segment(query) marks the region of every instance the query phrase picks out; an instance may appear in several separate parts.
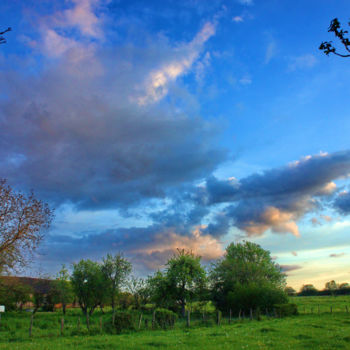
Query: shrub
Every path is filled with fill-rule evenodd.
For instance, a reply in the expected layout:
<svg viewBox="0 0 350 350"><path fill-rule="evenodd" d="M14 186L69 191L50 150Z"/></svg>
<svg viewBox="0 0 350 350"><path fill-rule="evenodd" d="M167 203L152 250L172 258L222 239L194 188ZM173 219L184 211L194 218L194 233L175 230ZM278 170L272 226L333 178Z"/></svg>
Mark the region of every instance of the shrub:
<svg viewBox="0 0 350 350"><path fill-rule="evenodd" d="M285 304L288 300L286 295L283 290L274 287L269 285L264 285L252 283L246 285L236 284L233 290L228 293L227 301L229 307L235 315L240 311L249 314L251 308L254 311L260 310L264 313L266 309L272 309L275 304ZM222 311L227 312L227 309Z"/></svg>
<svg viewBox="0 0 350 350"><path fill-rule="evenodd" d="M298 313L297 305L295 304L290 303L286 303L284 304L278 304L274 305L274 307L278 316L280 317L284 317L288 316L297 315Z"/></svg>
<svg viewBox="0 0 350 350"><path fill-rule="evenodd" d="M156 322L161 328L166 329L174 326L175 322L177 318L177 315L173 312L167 309L161 308L159 308L155 310L155 318Z"/></svg>
<svg viewBox="0 0 350 350"><path fill-rule="evenodd" d="M117 311L115 314L115 321L113 326L112 317L107 320L104 325L104 329L109 333L114 334L116 333L119 334L124 331L128 331L135 330L135 326L134 322L133 315L130 311Z"/></svg>

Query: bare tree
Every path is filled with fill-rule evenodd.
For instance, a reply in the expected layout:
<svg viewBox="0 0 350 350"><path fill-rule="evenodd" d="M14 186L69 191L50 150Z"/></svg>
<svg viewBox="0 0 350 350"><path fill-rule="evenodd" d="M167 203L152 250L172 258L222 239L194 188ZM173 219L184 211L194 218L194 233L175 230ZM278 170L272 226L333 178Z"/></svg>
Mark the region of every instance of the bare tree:
<svg viewBox="0 0 350 350"><path fill-rule="evenodd" d="M349 38L346 37L346 34L348 34L348 30L343 30L339 21L336 17L331 22L329 27L328 32L333 32L336 37L340 40L343 46L346 51L345 53L341 53L337 52L337 50L333 45L332 41L327 42L327 41L321 43L319 49L323 51L327 56L331 53L341 57L350 57L350 42ZM350 27L350 22L348 24Z"/></svg>
<svg viewBox="0 0 350 350"><path fill-rule="evenodd" d="M0 180L0 270L8 270L17 267L22 267L27 264L33 252L37 247L39 243L42 239L44 230L49 228L53 217L53 212L48 205L40 200L36 199L32 192L27 196L19 192L14 191L6 182L6 180Z"/></svg>
<svg viewBox="0 0 350 350"><path fill-rule="evenodd" d="M5 38L3 36L4 34L12 30L9 26L7 29L1 32L0 33L0 44L5 44L7 42Z"/></svg>

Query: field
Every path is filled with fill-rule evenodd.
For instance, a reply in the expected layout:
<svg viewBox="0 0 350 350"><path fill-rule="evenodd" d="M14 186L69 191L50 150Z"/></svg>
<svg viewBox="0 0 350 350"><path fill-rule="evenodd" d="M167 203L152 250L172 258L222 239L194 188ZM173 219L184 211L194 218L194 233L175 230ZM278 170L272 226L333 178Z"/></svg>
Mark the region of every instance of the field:
<svg viewBox="0 0 350 350"><path fill-rule="evenodd" d="M61 313L38 313L35 317L33 325L33 335L30 339L28 333L30 321L30 313L9 313L2 316L0 328L0 349L102 349L269 349L350 349L350 313L345 312L345 306L350 304L350 297L298 297L291 300L299 305L301 315L282 319L276 318L264 318L260 321L235 320L229 325L227 319L223 319L220 326L213 324L204 326L200 320L193 320L189 329L183 321L177 322L175 329L166 331L145 329L135 332L118 335L108 335L99 333L100 315L98 311L91 320L90 333L89 335L81 317L80 334L77 330L77 321L80 315L79 310L71 310L65 318L64 336L60 336ZM110 315L103 315L105 320ZM320 312L318 315L318 305L320 305ZM329 312L332 305L332 314Z"/></svg>

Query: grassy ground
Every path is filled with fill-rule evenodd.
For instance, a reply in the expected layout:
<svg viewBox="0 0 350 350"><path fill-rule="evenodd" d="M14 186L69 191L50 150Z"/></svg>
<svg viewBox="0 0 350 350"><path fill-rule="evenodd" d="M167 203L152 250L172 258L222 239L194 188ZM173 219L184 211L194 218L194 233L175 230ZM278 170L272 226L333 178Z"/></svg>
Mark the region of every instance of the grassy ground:
<svg viewBox="0 0 350 350"><path fill-rule="evenodd" d="M325 308L320 314L307 312L298 316L281 319L264 319L260 321L235 321L229 325L227 320L223 320L220 326L212 325L207 327L201 326L201 321L193 322L190 329L186 328L184 322L178 322L175 330L145 330L119 335L109 335L101 334L99 330L100 315L98 312L91 320L91 334L89 335L81 317L80 334L77 333L77 321L80 314L78 310L71 311L65 319L65 331L64 336L60 336L60 323L61 313L39 313L35 316L33 328L33 337L29 338L28 331L30 320L30 313L8 313L3 315L0 326L0 349L33 349L37 350L46 349L54 350L59 349L181 349L308 349L350 349L350 314L344 312L345 303L350 306L350 297L304 297L291 300L303 308L317 310L317 304ZM332 314L328 311L331 304L334 308ZM110 316L105 314L103 321Z"/></svg>

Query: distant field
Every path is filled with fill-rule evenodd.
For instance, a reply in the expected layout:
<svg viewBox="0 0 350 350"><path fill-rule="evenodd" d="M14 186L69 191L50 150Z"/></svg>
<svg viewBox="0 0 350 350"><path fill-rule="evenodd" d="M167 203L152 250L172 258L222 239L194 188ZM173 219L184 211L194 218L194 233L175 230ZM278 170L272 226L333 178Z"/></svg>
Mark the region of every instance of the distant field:
<svg viewBox="0 0 350 350"><path fill-rule="evenodd" d="M264 318L260 321L236 320L229 325L227 319L223 319L220 326L213 324L209 326L203 326L199 320L194 320L190 329L186 328L185 322L178 322L174 330L168 331L144 329L140 331L119 335L109 335L101 334L99 329L100 313L96 312L91 320L90 336L81 316L80 335L77 331L77 322L80 315L79 310L71 310L65 319L65 329L64 336L60 336L60 313L38 313L35 317L33 327L33 335L30 340L28 333L30 318L30 313L7 313L2 316L0 327L0 349L31 349L36 350L47 349L51 350L62 349L187 349L314 349L350 349L350 314L345 313L345 305L350 305L350 297L300 297L291 299L301 308L301 315L282 319L268 319ZM315 312L320 304L320 315ZM333 308L333 314L330 313L330 304ZM302 313L305 305L306 314ZM104 314L104 319L111 316ZM309 313L313 307L313 314Z"/></svg>

